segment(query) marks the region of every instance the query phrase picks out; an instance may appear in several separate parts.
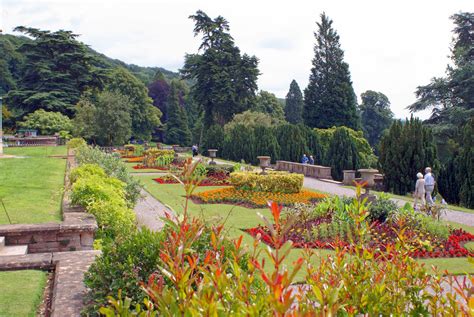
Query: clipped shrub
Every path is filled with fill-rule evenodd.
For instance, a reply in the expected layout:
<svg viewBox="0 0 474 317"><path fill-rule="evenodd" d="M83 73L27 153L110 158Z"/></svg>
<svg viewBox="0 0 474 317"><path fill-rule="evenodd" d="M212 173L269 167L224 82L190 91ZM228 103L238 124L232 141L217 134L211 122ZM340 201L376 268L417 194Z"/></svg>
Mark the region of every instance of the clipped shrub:
<svg viewBox="0 0 474 317"><path fill-rule="evenodd" d="M121 203L126 206L125 197L125 192L124 190L125 184L116 178L106 177L94 174L90 174L76 179L72 187L71 199L73 204L77 204L86 207L91 204L101 200L111 202Z"/></svg>
<svg viewBox="0 0 474 317"><path fill-rule="evenodd" d="M76 160L79 165L88 164L96 164L103 168L106 174L112 177L114 177L120 180L126 184L125 189L127 202L129 207L133 207L140 196L141 187L140 182L129 173L125 164L117 154L110 154L102 151L97 148L93 148L89 146L84 146L76 149Z"/></svg>
<svg viewBox="0 0 474 317"><path fill-rule="evenodd" d="M336 180L342 180L343 176L343 170L357 170L360 165L359 157L355 143L351 138L345 127L337 127L330 142L325 161L326 165L331 167L331 171L332 177Z"/></svg>
<svg viewBox="0 0 474 317"><path fill-rule="evenodd" d="M71 170L69 178L71 186L72 185L80 178L85 178L94 175L96 175L103 178L107 177L107 176L104 170L99 166L95 164L85 164Z"/></svg>
<svg viewBox="0 0 474 317"><path fill-rule="evenodd" d="M85 140L82 138L72 138L66 144L68 149L74 149L78 148L87 144Z"/></svg>
<svg viewBox="0 0 474 317"><path fill-rule="evenodd" d="M236 171L235 166L236 165L224 164L217 164L215 165L206 165L207 173L208 175L212 174L216 174L223 173L229 174L235 171Z"/></svg>
<svg viewBox="0 0 474 317"><path fill-rule="evenodd" d="M300 192L303 186L304 175L300 174L292 174L285 172L268 172L267 176L254 172L234 172L230 174L230 182L237 188L235 189L269 192L294 193Z"/></svg>

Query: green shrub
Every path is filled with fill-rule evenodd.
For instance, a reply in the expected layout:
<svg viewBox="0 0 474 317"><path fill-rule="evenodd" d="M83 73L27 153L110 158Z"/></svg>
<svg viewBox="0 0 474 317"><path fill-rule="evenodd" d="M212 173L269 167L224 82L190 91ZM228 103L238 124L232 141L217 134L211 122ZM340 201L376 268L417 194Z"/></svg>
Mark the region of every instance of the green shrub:
<svg viewBox="0 0 474 317"><path fill-rule="evenodd" d="M394 201L390 200L389 195L381 194L369 207L369 214L368 218L372 221L376 221L383 222L389 217L390 213L398 211L398 206Z"/></svg>
<svg viewBox="0 0 474 317"><path fill-rule="evenodd" d="M235 169L236 166L241 164L237 163L236 165L224 164L209 165L205 165L207 172L207 174L225 173L228 174L232 173L232 172L240 170L240 166L239 169Z"/></svg>
<svg viewBox="0 0 474 317"><path fill-rule="evenodd" d="M107 176L104 170L99 166L95 164L85 164L71 170L69 178L70 182L71 185L75 183L77 179L82 178L83 178L94 175L105 178Z"/></svg>
<svg viewBox="0 0 474 317"><path fill-rule="evenodd" d="M85 276L84 282L89 290L85 298L86 307L85 312L91 315L98 315L97 311L99 307L107 304L107 296L114 295L121 289L123 294L129 297L135 302L141 302L145 296L144 292L140 288L139 283L147 280L151 273L155 271L159 262L159 252L163 240L165 236L164 232L152 232L145 228L133 233L119 243L111 244L106 244L103 248L101 254L90 267Z"/></svg>
<svg viewBox="0 0 474 317"><path fill-rule="evenodd" d="M87 144L85 140L82 138L71 138L67 143L67 148L70 149L74 149L78 148Z"/></svg>
<svg viewBox="0 0 474 317"><path fill-rule="evenodd" d="M63 130L71 132L72 128L72 123L70 119L66 116L59 112L46 111L43 109L39 109L34 112L29 114L24 117L24 121L19 123L19 126L30 129L34 129L39 130L40 134L47 135L51 135L58 132Z"/></svg>
<svg viewBox="0 0 474 317"><path fill-rule="evenodd" d="M297 193L301 191L303 184L304 176L301 174L292 174L284 172L269 172L266 176L255 172L234 172L230 174L230 181L237 189L270 192L293 193Z"/></svg>
<svg viewBox="0 0 474 317"><path fill-rule="evenodd" d="M103 168L107 175L117 178L126 184L125 189L127 202L129 207L132 208L135 204L140 196L141 187L140 182L129 173L125 164L117 154L110 154L99 150L99 149L88 146L77 148L76 155L76 160L79 165L88 164L96 164Z"/></svg>

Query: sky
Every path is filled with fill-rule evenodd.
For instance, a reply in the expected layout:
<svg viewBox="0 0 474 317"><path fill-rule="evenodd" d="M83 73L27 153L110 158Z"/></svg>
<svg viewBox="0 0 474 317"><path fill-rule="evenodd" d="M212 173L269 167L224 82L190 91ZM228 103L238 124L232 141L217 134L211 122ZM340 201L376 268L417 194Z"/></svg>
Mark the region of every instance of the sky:
<svg viewBox="0 0 474 317"><path fill-rule="evenodd" d="M230 32L241 51L259 57L259 89L270 91L280 98L284 98L288 91L290 83L294 78L302 90L307 86L313 56L314 36L321 13L325 12L334 22L333 26L340 36L340 42L352 76L353 86L360 102L360 94L367 90L381 91L390 99L392 111L398 119L411 115L405 108L416 100L415 91L417 86L427 84L432 77L444 76L449 59L453 25L449 17L459 11L474 11L474 1L468 0L411 0L385 1L324 0L274 1L262 0L218 1L156 0L152 1L88 0L0 0L0 27L4 33L14 34L13 28L20 25L55 31L61 29L70 30L80 35L79 40L107 56L142 66L159 66L176 72L183 66L185 53L196 53L201 39L193 35L193 22L187 17L200 9L213 18L221 15L230 22ZM416 114L425 119L429 113L425 112Z"/></svg>

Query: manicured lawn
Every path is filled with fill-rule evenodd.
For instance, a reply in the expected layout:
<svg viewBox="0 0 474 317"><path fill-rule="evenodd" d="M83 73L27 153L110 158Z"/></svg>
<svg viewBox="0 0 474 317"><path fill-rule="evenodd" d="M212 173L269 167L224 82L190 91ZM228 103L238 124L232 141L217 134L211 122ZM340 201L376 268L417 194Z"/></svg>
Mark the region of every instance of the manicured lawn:
<svg viewBox="0 0 474 317"><path fill-rule="evenodd" d="M6 271L0 272L0 316L18 317L35 316L39 305L41 302L44 288L46 284L47 275L46 272L34 270L22 270L20 271Z"/></svg>
<svg viewBox="0 0 474 317"><path fill-rule="evenodd" d="M39 223L60 221L60 204L62 197L66 159L47 157L51 155L66 155L66 147L31 147L29 148L6 148L4 152L10 155L24 156L24 158L16 158L0 159L0 197L3 201L13 223ZM0 203L0 224L8 224L8 219Z"/></svg>
<svg viewBox="0 0 474 317"><path fill-rule="evenodd" d="M269 209L250 209L238 206L233 206L225 204L195 204L191 201L188 208L191 215L203 218L212 223L224 222L229 237L236 238L243 234L243 240L247 245L251 245L253 241L252 237L246 233L242 232L240 229L254 227L263 222L257 213L259 213L272 220ZM172 185L162 185L158 184L152 180L153 176L141 176L140 178L145 185L146 189L156 198L166 205L170 206L175 212L181 213L184 205L184 191L180 184ZM427 264L429 268L433 265L438 266L440 270L447 270L452 274L463 274L467 272L474 273L474 268L467 260L467 258L452 258L448 259L424 259L419 261ZM295 249L291 251L290 256L286 262L288 266L301 255L302 250ZM316 250L322 256L333 253L333 251L327 250ZM197 192L198 192L220 187L198 187ZM467 231L474 230L474 227L462 226ZM462 227L457 224L452 223L456 227ZM298 276L301 278L302 274Z"/></svg>

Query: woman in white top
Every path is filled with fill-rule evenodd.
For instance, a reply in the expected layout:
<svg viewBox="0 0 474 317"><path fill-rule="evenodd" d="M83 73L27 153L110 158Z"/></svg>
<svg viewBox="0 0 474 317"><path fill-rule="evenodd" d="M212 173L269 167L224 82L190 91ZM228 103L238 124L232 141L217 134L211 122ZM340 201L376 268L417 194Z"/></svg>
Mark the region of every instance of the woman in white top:
<svg viewBox="0 0 474 317"><path fill-rule="evenodd" d="M414 207L416 210L418 200L420 200L423 207L426 203L425 198L425 181L422 173L418 173L417 176L417 180L415 185L414 200Z"/></svg>

